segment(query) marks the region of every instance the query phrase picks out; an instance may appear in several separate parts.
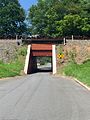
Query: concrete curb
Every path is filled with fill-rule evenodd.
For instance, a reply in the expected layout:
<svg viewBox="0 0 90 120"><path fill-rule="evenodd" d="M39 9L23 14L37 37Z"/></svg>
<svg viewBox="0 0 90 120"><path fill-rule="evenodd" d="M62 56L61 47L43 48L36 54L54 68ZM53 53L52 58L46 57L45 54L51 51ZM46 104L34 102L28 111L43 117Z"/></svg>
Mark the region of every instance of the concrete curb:
<svg viewBox="0 0 90 120"><path fill-rule="evenodd" d="M53 75L56 77L61 77L73 80L75 80L75 82L76 82L89 91L90 91L90 87L89 87L75 78L67 76L64 76L60 75L62 76L58 75Z"/></svg>
<svg viewBox="0 0 90 120"><path fill-rule="evenodd" d="M90 91L90 87L89 87L75 78L73 79L83 87Z"/></svg>

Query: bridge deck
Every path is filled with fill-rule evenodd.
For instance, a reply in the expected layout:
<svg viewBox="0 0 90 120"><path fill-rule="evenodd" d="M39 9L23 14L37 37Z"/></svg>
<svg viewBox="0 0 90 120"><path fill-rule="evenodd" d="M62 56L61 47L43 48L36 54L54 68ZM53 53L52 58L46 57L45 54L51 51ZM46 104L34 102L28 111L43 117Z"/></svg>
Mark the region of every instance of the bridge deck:
<svg viewBox="0 0 90 120"><path fill-rule="evenodd" d="M52 56L52 44L32 44L31 47L32 55L35 56Z"/></svg>
<svg viewBox="0 0 90 120"><path fill-rule="evenodd" d="M58 39L54 38L49 38L51 39L44 38L36 39L38 38L34 39L36 38L32 39L34 38L30 39L22 39L23 42L27 44L35 43L38 44L44 44L42 43L46 44L44 43L48 44L49 43L56 44L60 43L61 45L63 42L63 38L56 38Z"/></svg>
<svg viewBox="0 0 90 120"><path fill-rule="evenodd" d="M52 50L52 44L32 44L31 47L32 50L37 50L35 51L40 50Z"/></svg>

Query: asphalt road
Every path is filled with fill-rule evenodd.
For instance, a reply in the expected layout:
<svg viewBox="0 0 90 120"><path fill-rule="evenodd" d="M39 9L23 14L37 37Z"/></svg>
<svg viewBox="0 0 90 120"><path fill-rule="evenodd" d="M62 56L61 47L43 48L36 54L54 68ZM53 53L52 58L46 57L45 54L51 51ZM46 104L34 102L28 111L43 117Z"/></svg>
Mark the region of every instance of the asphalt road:
<svg viewBox="0 0 90 120"><path fill-rule="evenodd" d="M4 80L0 80L0 120L90 120L90 92L84 88L82 87L77 83L75 81L64 78L55 77L48 73L38 73L34 74L22 77L17 77Z"/></svg>

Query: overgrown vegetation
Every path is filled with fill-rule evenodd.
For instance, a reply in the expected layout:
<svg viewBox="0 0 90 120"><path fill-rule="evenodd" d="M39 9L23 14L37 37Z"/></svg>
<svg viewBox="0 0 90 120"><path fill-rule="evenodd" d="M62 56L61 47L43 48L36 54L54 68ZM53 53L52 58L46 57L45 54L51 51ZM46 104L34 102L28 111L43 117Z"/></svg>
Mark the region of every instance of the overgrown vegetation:
<svg viewBox="0 0 90 120"><path fill-rule="evenodd" d="M25 46L21 46L23 47L18 48L15 55L16 56L14 60L10 60L12 61L8 63L4 63L3 61L0 61L0 78L7 77L12 77L17 75L21 75L23 73L21 73L24 67L25 58L26 54L27 47Z"/></svg>
<svg viewBox="0 0 90 120"><path fill-rule="evenodd" d="M25 12L23 8L21 6L18 0L0 0L0 38L15 38L16 34L19 34L17 35L21 34L26 31L26 25L24 21L25 21Z"/></svg>
<svg viewBox="0 0 90 120"><path fill-rule="evenodd" d="M85 62L81 64L77 64L72 62L68 64L68 65L63 68L63 71L65 75L75 77L76 78L85 84L89 86L90 86L90 60L86 61Z"/></svg>
<svg viewBox="0 0 90 120"><path fill-rule="evenodd" d="M8 64L3 64L5 63L1 64L0 62L0 78L7 77L11 77L12 75L12 77L17 75L21 75L20 74L21 69L23 69L23 65L20 61L16 61Z"/></svg>
<svg viewBox="0 0 90 120"><path fill-rule="evenodd" d="M39 65L45 65L47 63L51 63L51 57L37 57L37 62L41 64Z"/></svg>
<svg viewBox="0 0 90 120"><path fill-rule="evenodd" d="M53 37L68 36L74 35L79 36L89 36L90 34L90 0L38 0L37 5L34 5L30 8L29 12L29 16L28 17L32 25L32 29L33 34L39 34L41 35Z"/></svg>
<svg viewBox="0 0 90 120"><path fill-rule="evenodd" d="M28 34L32 33L33 34L39 34L42 36L56 37L65 36L75 35L80 36L90 36L90 0L37 0L37 4L30 7L29 11L26 16L24 10L21 6L19 2L19 0L0 0L0 37L2 38L6 38L8 37L15 38L15 35L26 34L26 33ZM26 25L25 21L27 21L26 23L30 23ZM28 16L28 18L25 17Z"/></svg>
<svg viewBox="0 0 90 120"><path fill-rule="evenodd" d="M79 80L85 84L89 86L90 86L90 59L89 59L90 57L88 57L88 60L86 56L86 59L82 60L82 62L79 62L79 58L77 61L77 59L80 55L80 59L84 59L83 58L82 56L84 56L85 53L83 53L83 54L81 57L80 53L81 55L83 50L79 52L79 55L78 52L75 47L71 46L71 49L70 46L69 47L68 45L69 49L65 49L65 48L65 46L60 46L60 44L57 48L57 53L61 52L64 48L65 50L64 51L64 57L65 55L63 63L62 62L58 62L57 70L57 74L65 75L67 76L71 76L78 79ZM84 50L84 52L88 53L87 52L87 51ZM62 61L62 59L57 60L60 61ZM61 48L63 49L58 49Z"/></svg>

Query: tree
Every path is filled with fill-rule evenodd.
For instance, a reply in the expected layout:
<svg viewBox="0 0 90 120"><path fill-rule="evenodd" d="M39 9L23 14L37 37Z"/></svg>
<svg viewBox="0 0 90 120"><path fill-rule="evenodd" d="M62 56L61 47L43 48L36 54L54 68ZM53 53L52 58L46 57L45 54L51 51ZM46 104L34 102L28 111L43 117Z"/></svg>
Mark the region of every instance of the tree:
<svg viewBox="0 0 90 120"><path fill-rule="evenodd" d="M0 37L2 37L13 36L13 38L16 34L20 34L22 33L26 30L26 26L24 22L25 18L25 14L23 8L22 9L18 1L19 0L13 0L15 1L9 0L0 0Z"/></svg>
<svg viewBox="0 0 90 120"><path fill-rule="evenodd" d="M83 35L88 36L90 36L90 25L89 18L83 18L82 21L82 25L81 30L83 34Z"/></svg>
<svg viewBox="0 0 90 120"><path fill-rule="evenodd" d="M90 0L38 0L38 1L37 5L33 5L30 9L29 12L29 17L32 27L32 32L35 34L39 34L52 37L57 37L67 35L67 36L70 35L89 35L90 27Z"/></svg>
<svg viewBox="0 0 90 120"><path fill-rule="evenodd" d="M38 1L37 5L33 5L30 9L29 16L30 21L32 25L32 29L33 29L32 33L37 34L37 33L43 35L50 36L54 36L56 30L55 21L59 19L62 19L66 9L65 8L59 1L60 0L38 0Z"/></svg>
<svg viewBox="0 0 90 120"><path fill-rule="evenodd" d="M64 19L56 22L57 28L57 33L60 35L65 35L63 36L72 35L80 35L81 33L81 24L82 20L80 16L78 15L69 15L71 14L64 16Z"/></svg>
<svg viewBox="0 0 90 120"><path fill-rule="evenodd" d="M88 18L82 18L78 15L69 15L71 14L64 16L64 19L59 21L56 21L56 23L57 29L56 27L57 32L57 36L61 36L59 35L64 36L79 35L88 35L89 37L90 31L90 24L88 22Z"/></svg>
<svg viewBox="0 0 90 120"><path fill-rule="evenodd" d="M36 34L38 33L39 35L41 33L42 34L45 32L43 31L47 23L47 19L45 15L48 8L47 7L46 3L44 1L40 0L39 0L37 5L33 5L30 9L29 16L30 21L32 25L33 33Z"/></svg>

